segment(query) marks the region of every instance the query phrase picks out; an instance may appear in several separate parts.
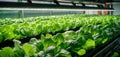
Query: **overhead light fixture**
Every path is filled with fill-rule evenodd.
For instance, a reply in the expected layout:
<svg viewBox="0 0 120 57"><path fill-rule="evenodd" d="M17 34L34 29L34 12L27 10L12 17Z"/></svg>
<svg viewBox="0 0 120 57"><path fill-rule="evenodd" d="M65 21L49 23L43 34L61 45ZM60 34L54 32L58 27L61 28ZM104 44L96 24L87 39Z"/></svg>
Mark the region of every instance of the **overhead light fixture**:
<svg viewBox="0 0 120 57"><path fill-rule="evenodd" d="M48 8L0 8L0 10L42 10L46 11L50 10L57 11L116 11L112 9L111 10L109 9L110 10L106 9L62 9L56 8L58 9L50 8L52 9Z"/></svg>
<svg viewBox="0 0 120 57"><path fill-rule="evenodd" d="M51 4L47 4L33 3L24 3L10 2L0 2L0 10L50 10L61 11L59 10L64 11L116 11L112 8L104 8L94 7L80 6L66 5L59 5Z"/></svg>

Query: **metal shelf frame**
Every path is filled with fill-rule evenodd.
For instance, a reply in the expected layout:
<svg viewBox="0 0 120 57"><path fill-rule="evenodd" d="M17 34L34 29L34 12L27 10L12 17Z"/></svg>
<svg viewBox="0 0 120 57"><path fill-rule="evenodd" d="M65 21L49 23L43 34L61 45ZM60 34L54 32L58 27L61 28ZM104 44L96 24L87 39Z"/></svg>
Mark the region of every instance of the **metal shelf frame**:
<svg viewBox="0 0 120 57"><path fill-rule="evenodd" d="M112 42L100 51L93 56L94 57L110 57L112 55L110 54L114 52L112 51L119 47L120 49L119 45L120 47L120 37L117 38Z"/></svg>
<svg viewBox="0 0 120 57"><path fill-rule="evenodd" d="M115 10L112 8L99 7L95 7L83 6L76 6L76 3L72 2L74 3L70 3L74 5L64 5L54 4L50 4L36 3L30 3L16 2L0 2L0 10L7 10L7 8L12 8L10 10L14 9L12 10L19 9L21 10L24 9L22 10L27 9L28 10L32 8L33 9L47 9L45 10L49 9L47 10L52 9L67 9L65 10L69 9L73 10L72 9L82 10L80 9L85 10Z"/></svg>

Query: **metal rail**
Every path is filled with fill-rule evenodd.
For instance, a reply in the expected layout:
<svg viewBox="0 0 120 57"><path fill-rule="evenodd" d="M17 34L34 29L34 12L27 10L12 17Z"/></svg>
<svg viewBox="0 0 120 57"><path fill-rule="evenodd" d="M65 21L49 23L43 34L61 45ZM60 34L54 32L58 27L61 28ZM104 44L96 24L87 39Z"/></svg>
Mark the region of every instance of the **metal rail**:
<svg viewBox="0 0 120 57"><path fill-rule="evenodd" d="M96 53L93 57L109 57L115 48L118 47L119 43L120 45L120 37L119 37L116 39L104 48L100 51Z"/></svg>

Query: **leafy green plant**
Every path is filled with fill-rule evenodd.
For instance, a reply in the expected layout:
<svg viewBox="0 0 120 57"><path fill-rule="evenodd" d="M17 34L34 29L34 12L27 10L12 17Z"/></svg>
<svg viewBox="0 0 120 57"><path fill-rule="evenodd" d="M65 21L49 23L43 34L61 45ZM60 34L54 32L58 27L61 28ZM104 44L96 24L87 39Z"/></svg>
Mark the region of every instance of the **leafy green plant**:
<svg viewBox="0 0 120 57"><path fill-rule="evenodd" d="M2 48L2 50L0 52L0 57L14 57L14 54L12 48L8 47L4 47L6 48Z"/></svg>
<svg viewBox="0 0 120 57"><path fill-rule="evenodd" d="M35 56L36 49L33 47L34 46L27 43L25 43L22 47L25 52L26 56L30 57L34 57L32 56L36 57Z"/></svg>
<svg viewBox="0 0 120 57"><path fill-rule="evenodd" d="M119 34L120 34L119 28L120 22L119 23L120 17L118 16L102 16L82 17L78 15L67 15L69 16L65 16L55 17L57 16L49 17L45 17L39 18L41 17L36 17L35 20L31 20L33 19L27 21L23 20L20 20L18 21L23 23L17 24L19 23L8 25L6 23L0 27L0 42L2 42L6 40L19 39L20 39L24 38L41 34L40 37L41 35L40 39L32 38L31 39L29 42L22 44L18 40L14 40L14 46L13 48L7 47L1 49L0 52L0 57L71 57L74 55L75 57L79 57L86 54L89 51L87 50L93 49L97 46L101 45L105 43L115 36L116 36ZM76 27L80 27L77 31L75 30L69 30L71 29L75 29ZM58 33L61 31L66 31L62 33ZM55 31L56 32L59 32L55 34L57 35L54 35ZM43 19L45 18L46 20ZM7 54L9 55L4 55ZM16 20L15 22L17 22ZM32 21L34 22L31 22ZM51 34L52 33L54 34Z"/></svg>
<svg viewBox="0 0 120 57"><path fill-rule="evenodd" d="M114 52L112 56L113 57L119 57L119 54L116 52Z"/></svg>
<svg viewBox="0 0 120 57"><path fill-rule="evenodd" d="M21 48L23 47L19 45L21 44L20 41L16 40L14 40L14 46L13 50L14 54L15 57L24 57L25 55L25 53L23 49Z"/></svg>

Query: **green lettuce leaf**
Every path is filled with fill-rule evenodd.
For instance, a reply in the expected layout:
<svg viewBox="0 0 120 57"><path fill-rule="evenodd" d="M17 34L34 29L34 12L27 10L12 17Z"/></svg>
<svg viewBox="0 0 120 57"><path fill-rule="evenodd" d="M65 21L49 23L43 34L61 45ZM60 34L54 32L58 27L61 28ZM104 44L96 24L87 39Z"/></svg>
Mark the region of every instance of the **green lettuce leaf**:
<svg viewBox="0 0 120 57"><path fill-rule="evenodd" d="M30 56L35 56L36 49L33 47L34 46L27 43L25 43L22 47L25 52L26 56L32 57Z"/></svg>
<svg viewBox="0 0 120 57"><path fill-rule="evenodd" d="M2 48L2 50L0 52L0 57L14 57L14 54L12 48L8 47L4 47L6 48Z"/></svg>

